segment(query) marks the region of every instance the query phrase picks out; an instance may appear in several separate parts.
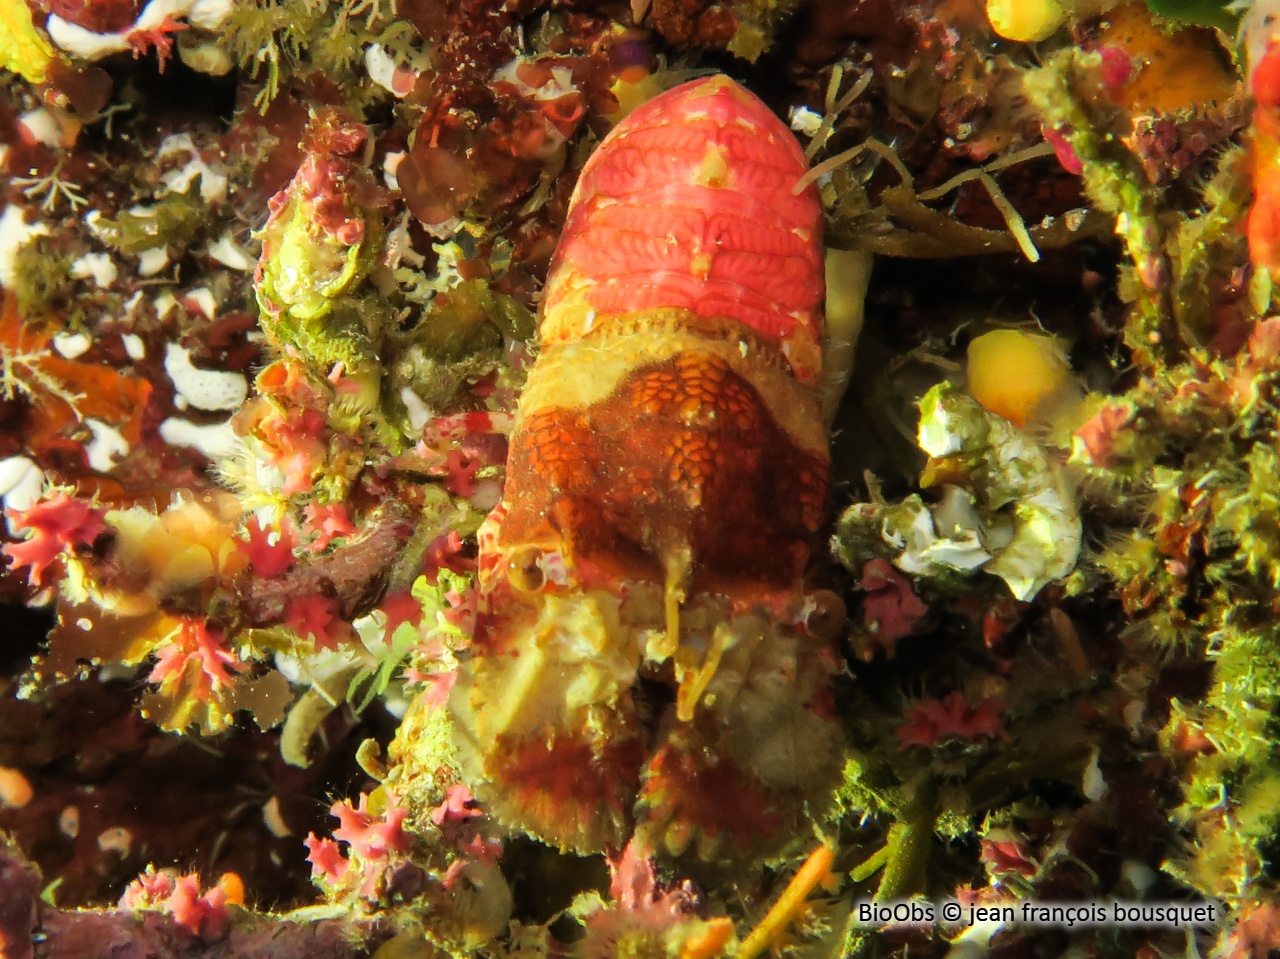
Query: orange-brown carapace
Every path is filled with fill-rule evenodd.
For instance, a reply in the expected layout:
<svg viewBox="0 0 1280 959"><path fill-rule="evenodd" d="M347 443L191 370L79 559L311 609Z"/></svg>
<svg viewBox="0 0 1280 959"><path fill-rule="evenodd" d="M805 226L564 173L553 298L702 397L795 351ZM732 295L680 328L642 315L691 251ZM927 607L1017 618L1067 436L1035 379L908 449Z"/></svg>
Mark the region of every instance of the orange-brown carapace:
<svg viewBox="0 0 1280 959"><path fill-rule="evenodd" d="M807 587L811 563L818 553L830 479L827 435L817 389L821 366L821 209L813 189L792 192L807 166L799 146L785 126L754 96L724 77L686 82L637 109L613 131L583 169L549 277L540 322L540 348L516 417L503 499L480 530L481 615L472 652L451 694L450 709L464 776L500 819L552 844L585 852L622 847L634 831L659 851L720 859L763 854L796 837L808 805L824 796L838 769L839 733L830 705L832 634L842 619L838 598Z"/></svg>

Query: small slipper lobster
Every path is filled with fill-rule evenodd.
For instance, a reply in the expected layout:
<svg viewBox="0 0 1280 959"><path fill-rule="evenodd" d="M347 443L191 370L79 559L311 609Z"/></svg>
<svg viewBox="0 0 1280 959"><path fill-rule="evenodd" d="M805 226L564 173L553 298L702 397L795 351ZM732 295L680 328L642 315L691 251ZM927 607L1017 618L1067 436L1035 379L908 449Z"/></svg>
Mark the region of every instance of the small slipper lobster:
<svg viewBox="0 0 1280 959"><path fill-rule="evenodd" d="M621 848L635 832L654 850L716 862L768 855L808 836L804 818L825 800L839 770L841 737L829 689L845 610L837 595L807 588L825 520L830 469L827 432L819 398L823 299L822 214L814 187L792 193L807 164L793 135L757 98L726 77L689 81L644 104L616 127L584 166L548 279L540 319L540 350L517 409L503 498L479 530L481 611L474 641L448 705L464 777L498 819L549 843L583 853Z"/></svg>

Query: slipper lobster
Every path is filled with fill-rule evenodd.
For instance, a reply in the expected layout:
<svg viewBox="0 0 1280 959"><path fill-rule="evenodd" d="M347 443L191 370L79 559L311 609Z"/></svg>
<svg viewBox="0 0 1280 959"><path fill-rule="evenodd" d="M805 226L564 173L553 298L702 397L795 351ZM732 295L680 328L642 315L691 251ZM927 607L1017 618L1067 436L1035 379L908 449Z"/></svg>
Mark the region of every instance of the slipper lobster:
<svg viewBox="0 0 1280 959"><path fill-rule="evenodd" d="M547 281L539 323L540 349L518 406L503 497L479 530L481 610L471 654L450 694L449 708L464 778L499 820L549 843L584 853L621 848L635 832L654 850L711 861L768 855L807 835L803 818L828 795L839 769L841 737L831 700L835 636L845 616L838 596L807 587L821 544L830 470L827 433L819 396L823 300L822 215L814 187L793 192L807 165L793 134L755 96L724 76L686 82L636 109L610 133L582 170Z"/></svg>

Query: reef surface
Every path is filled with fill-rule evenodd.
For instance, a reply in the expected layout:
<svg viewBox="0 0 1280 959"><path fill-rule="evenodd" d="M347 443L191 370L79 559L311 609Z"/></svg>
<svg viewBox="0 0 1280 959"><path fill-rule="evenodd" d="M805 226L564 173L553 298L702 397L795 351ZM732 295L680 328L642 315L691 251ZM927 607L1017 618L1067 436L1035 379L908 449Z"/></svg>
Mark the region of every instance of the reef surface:
<svg viewBox="0 0 1280 959"><path fill-rule="evenodd" d="M1280 8L1267 0L921 0L555 0L0 0L0 600L0 956L730 957L1203 956L1262 959L1280 948L1280 390Z"/></svg>

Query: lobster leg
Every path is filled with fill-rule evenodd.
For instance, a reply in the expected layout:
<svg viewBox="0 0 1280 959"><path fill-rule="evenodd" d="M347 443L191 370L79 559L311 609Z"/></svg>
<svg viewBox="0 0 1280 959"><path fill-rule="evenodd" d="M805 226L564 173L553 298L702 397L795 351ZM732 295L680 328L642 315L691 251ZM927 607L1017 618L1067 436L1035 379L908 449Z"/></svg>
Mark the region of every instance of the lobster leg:
<svg viewBox="0 0 1280 959"><path fill-rule="evenodd" d="M841 733L829 701L830 663L812 638L752 616L742 616L716 627L701 663L676 661L677 700L665 719L666 736L646 767L637 809L638 829L652 844L674 856L693 851L702 860L747 858L780 854L782 842L803 837L810 798L827 796L839 773Z"/></svg>

